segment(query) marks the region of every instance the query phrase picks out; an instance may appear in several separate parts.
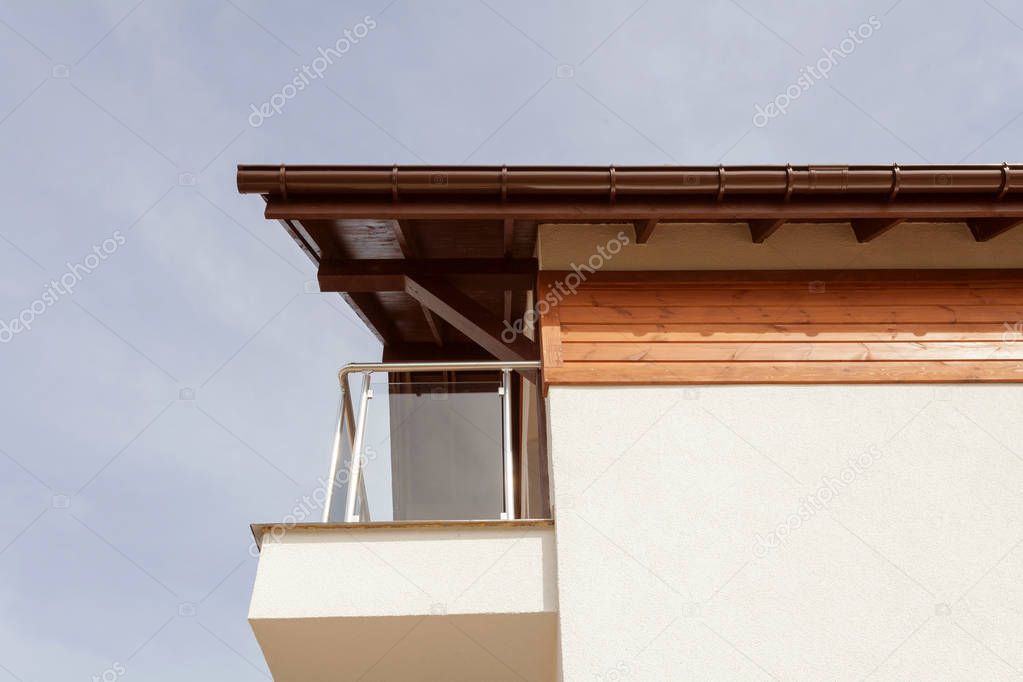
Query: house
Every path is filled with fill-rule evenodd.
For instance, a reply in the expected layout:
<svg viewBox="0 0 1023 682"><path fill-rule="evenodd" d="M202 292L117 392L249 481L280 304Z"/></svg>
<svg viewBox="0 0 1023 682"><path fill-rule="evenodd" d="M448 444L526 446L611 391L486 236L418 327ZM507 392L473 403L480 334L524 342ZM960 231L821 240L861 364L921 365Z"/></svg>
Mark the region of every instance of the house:
<svg viewBox="0 0 1023 682"><path fill-rule="evenodd" d="M339 419L322 497L323 522L254 524L261 554L248 617L277 680L570 680L1010 678L1019 674L997 649L1019 639L1023 600L1014 571L1023 542L1023 457L1015 450L1023 433L1023 228L1023 168L1016 166L895 166L554 167L239 166L238 189L264 198L267 219L277 220L316 265L321 291L340 293L383 344L382 359L342 368Z"/></svg>

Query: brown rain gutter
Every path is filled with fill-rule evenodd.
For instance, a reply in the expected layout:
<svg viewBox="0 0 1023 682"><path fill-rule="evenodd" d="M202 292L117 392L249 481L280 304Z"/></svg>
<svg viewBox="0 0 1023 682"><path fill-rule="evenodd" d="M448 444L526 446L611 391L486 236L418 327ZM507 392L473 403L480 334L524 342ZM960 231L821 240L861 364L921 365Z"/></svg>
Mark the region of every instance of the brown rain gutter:
<svg viewBox="0 0 1023 682"><path fill-rule="evenodd" d="M877 200L938 195L951 199L972 198L996 202L1012 194L1023 192L1023 165L1000 165L892 166L774 166L610 167L320 166L283 166L239 165L236 182L241 193L256 193L283 200L320 196L377 201L452 199L503 201L573 198L602 201L677 199L717 200L751 197L786 201L793 198L857 196Z"/></svg>

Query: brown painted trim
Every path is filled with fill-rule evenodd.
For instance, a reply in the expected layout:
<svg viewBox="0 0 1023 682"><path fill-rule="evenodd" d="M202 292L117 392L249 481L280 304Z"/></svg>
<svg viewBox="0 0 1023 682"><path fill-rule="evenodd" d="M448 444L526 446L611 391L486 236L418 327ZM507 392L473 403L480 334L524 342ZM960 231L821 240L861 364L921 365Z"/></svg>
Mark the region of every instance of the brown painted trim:
<svg viewBox="0 0 1023 682"><path fill-rule="evenodd" d="M391 203L357 200L343 202L313 198L301 200L269 199L265 215L269 219L288 218L302 220L360 219L370 216L378 219L501 220L508 218L565 223L658 221L662 223L683 222L743 222L760 219L812 222L846 222L858 219L899 219L918 222L964 222L972 219L995 218L1023 218L1023 200L1015 198L998 201L982 198L916 199L909 198L896 201L844 198L809 198L787 202L752 197L747 199L719 201L673 199L622 201L610 204L605 201L532 199L510 202L467 200Z"/></svg>
<svg viewBox="0 0 1023 682"><path fill-rule="evenodd" d="M386 202L398 202L413 197L481 197L507 202L526 196L596 197L611 203L639 196L711 197L718 200L731 196L769 196L784 200L810 195L879 196L889 201L909 195L949 196L979 194L994 199L1017 193L1023 188L1022 166L1007 165L891 165L877 166L648 166L533 167L515 166L324 166L238 165L237 184L239 192L279 196L375 196Z"/></svg>
<svg viewBox="0 0 1023 682"><path fill-rule="evenodd" d="M383 291L404 291L406 276L428 276L443 275L453 282L475 289L520 290L531 289L534 283L538 265L536 259L498 259L371 259L322 261L318 270L318 279L321 291L374 292Z"/></svg>

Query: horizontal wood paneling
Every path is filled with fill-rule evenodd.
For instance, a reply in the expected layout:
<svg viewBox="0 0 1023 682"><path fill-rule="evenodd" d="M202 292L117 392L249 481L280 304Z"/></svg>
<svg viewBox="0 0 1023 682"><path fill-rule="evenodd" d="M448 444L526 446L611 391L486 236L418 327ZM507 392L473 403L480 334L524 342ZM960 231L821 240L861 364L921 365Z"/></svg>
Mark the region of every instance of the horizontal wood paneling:
<svg viewBox="0 0 1023 682"><path fill-rule="evenodd" d="M596 272L547 311L540 321L547 383L613 384L618 383L825 383L1023 381L1023 340L1018 334L1023 316L1023 271L899 271L670 273ZM565 290L557 284L574 282L569 273L543 272L539 291Z"/></svg>
<svg viewBox="0 0 1023 682"><path fill-rule="evenodd" d="M952 306L948 305L834 306L811 307L791 306L700 306L650 308L644 307L576 307L562 304L560 313L562 323L595 323L628 321L639 323L674 322L739 324L752 322L767 323L880 323L987 323L1023 319L1023 306Z"/></svg>
<svg viewBox="0 0 1023 682"><path fill-rule="evenodd" d="M1023 363L1012 361L960 362L947 361L943 362L869 362L735 363L573 363L545 371L545 380L550 384L641 384L648 385L671 384L873 383L984 382L1023 382Z"/></svg>
<svg viewBox="0 0 1023 682"><path fill-rule="evenodd" d="M849 305L875 305L912 304L933 300L935 288L906 287L893 291L891 287L854 289L845 287L817 292L808 291L808 287L711 289L687 287L670 288L616 289L604 285L583 289L566 301L564 305L578 307L601 307L648 308L652 307L779 306L821 307ZM972 288L964 286L942 289L942 299L945 304L968 306L1023 306L1023 284L1018 288Z"/></svg>
<svg viewBox="0 0 1023 682"><path fill-rule="evenodd" d="M851 338L866 341L1002 341L1007 331L1003 323L991 324L926 324L910 325L844 324L720 324L644 324L612 323L608 324L566 324L560 326L560 337L563 342L612 342L625 340L650 342L711 341L767 342L776 341L847 341Z"/></svg>
<svg viewBox="0 0 1023 682"><path fill-rule="evenodd" d="M810 342L797 343L777 342L762 343L758 342L738 343L734 342L604 343L566 343L563 348L564 361L652 361L669 362L696 361L851 361L862 360L885 361L908 360L971 360L1004 359L1023 360L1023 343L959 342Z"/></svg>

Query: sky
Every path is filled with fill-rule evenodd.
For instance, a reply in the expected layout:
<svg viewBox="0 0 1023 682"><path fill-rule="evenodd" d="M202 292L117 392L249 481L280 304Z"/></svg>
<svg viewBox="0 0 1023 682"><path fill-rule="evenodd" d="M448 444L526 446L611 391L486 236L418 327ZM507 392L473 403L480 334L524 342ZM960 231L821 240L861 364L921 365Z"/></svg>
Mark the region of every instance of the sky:
<svg viewBox="0 0 1023 682"><path fill-rule="evenodd" d="M1023 5L1005 0L839 2L726 0L692 3L657 0L540 2L535 0L320 2L134 0L93 2L1 0L0 13L0 201L7 211L0 232L0 680L261 680L270 677L245 618L255 569L248 523L281 520L326 473L338 394L336 372L344 363L379 359L379 344L336 295L316 293L314 267L276 223L264 220L260 198L236 194L237 163L508 164L995 163L1020 161Z"/></svg>

